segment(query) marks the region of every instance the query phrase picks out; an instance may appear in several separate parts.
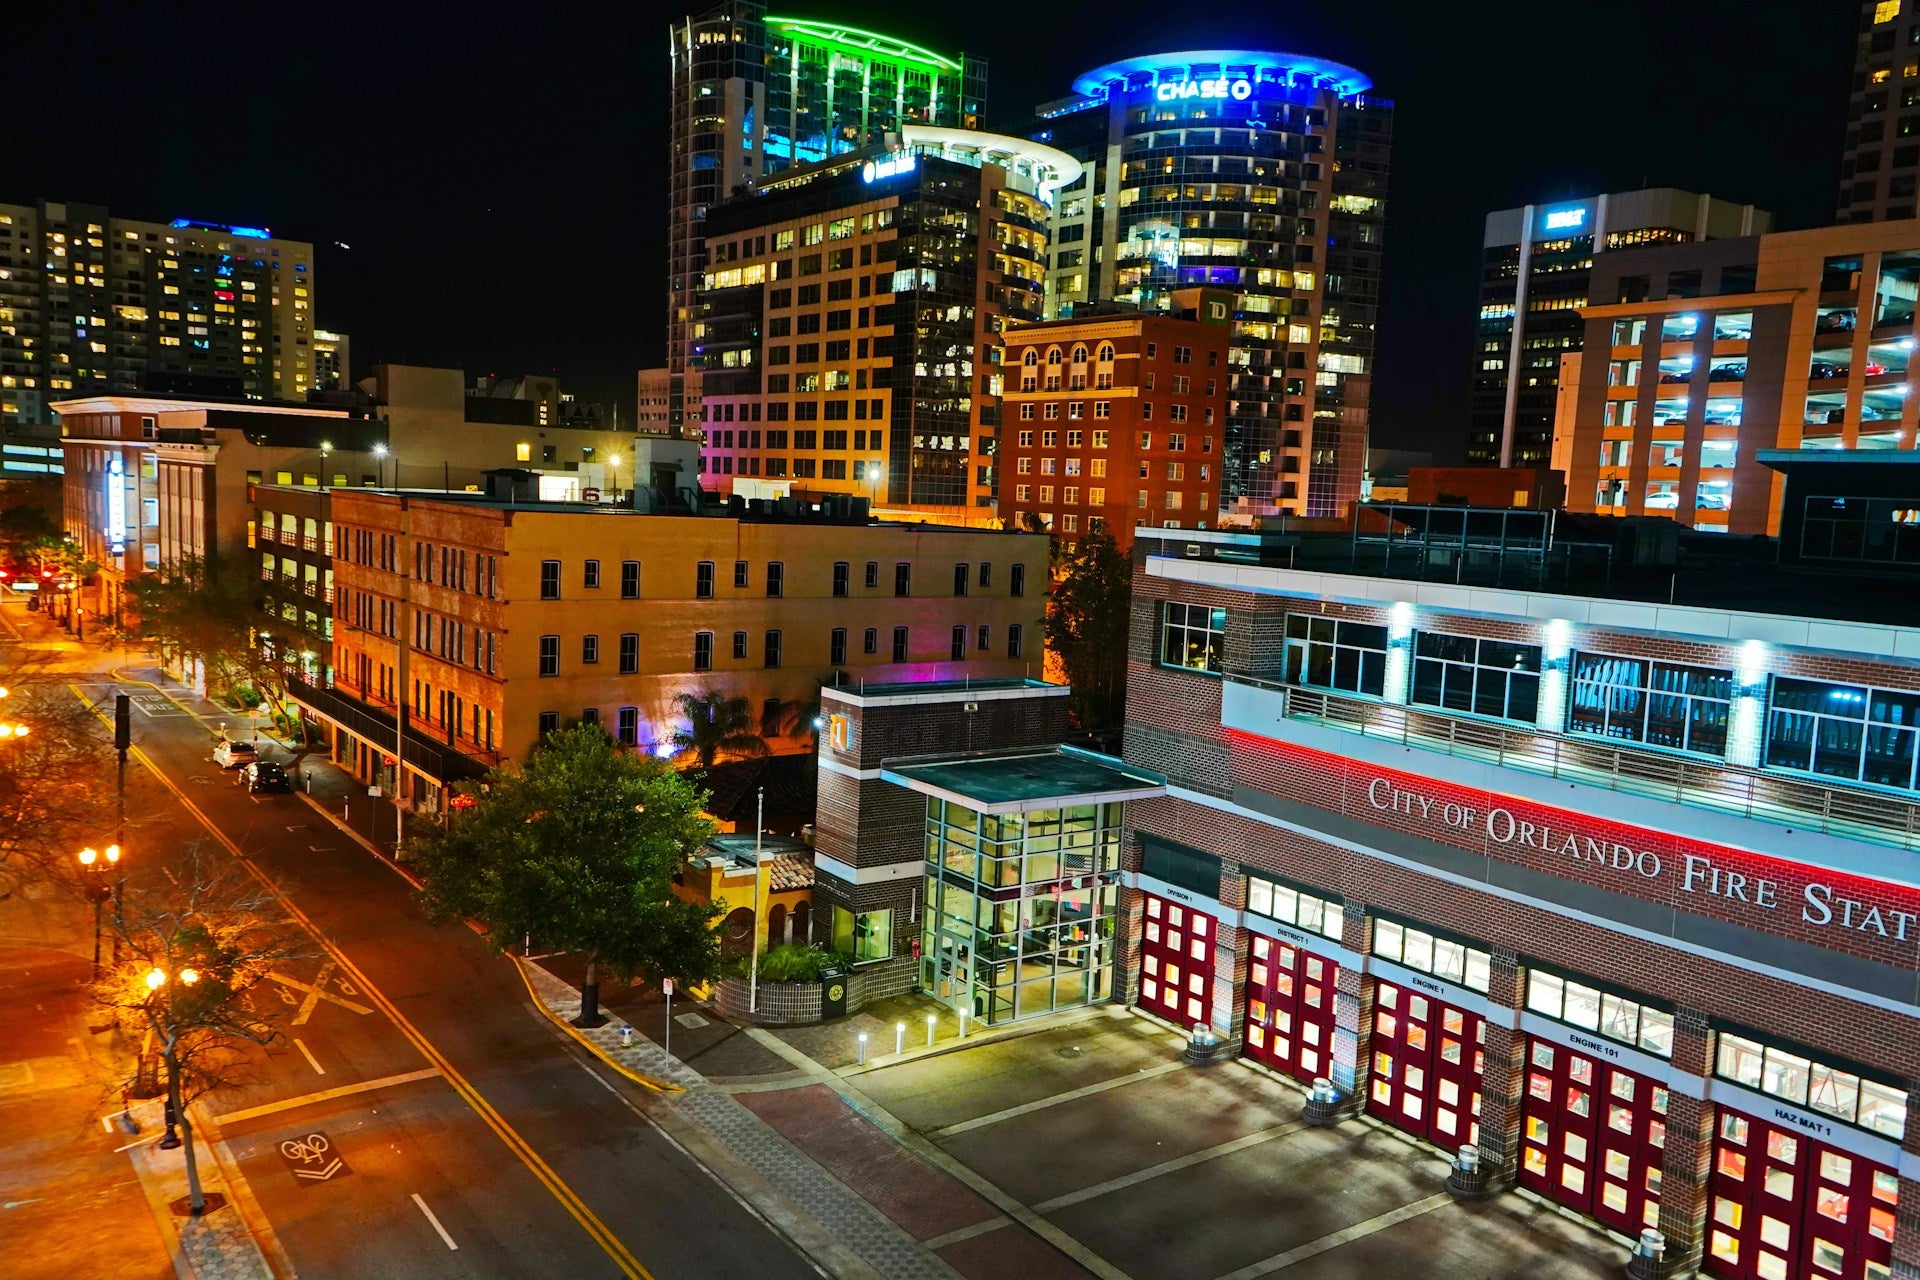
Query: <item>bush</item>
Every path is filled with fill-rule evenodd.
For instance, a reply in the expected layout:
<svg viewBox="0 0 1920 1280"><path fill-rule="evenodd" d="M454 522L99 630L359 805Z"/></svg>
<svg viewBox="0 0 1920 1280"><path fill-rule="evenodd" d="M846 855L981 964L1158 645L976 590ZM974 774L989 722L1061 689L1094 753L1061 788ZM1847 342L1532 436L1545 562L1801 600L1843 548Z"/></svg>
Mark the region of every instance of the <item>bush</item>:
<svg viewBox="0 0 1920 1280"><path fill-rule="evenodd" d="M810 945L788 943L773 947L762 954L758 971L764 980L774 982L805 982L818 981L824 968L840 958L834 952Z"/></svg>
<svg viewBox="0 0 1920 1280"><path fill-rule="evenodd" d="M264 699L258 691L249 686L235 686L225 691L221 700L234 709L250 711L260 706Z"/></svg>

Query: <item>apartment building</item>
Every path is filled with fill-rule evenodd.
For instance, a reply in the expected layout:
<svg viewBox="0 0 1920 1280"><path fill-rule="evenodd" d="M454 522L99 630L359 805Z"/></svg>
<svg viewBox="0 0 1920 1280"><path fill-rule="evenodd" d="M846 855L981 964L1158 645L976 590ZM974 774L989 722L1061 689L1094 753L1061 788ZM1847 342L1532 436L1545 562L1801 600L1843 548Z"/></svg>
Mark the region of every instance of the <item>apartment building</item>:
<svg viewBox="0 0 1920 1280"><path fill-rule="evenodd" d="M1701 572L1571 573L1517 588L1480 580L1494 547L1392 571L1365 537L1139 530L1125 754L1129 768L1166 777L1166 794L1128 803L1118 997L1186 1032L1199 1023L1247 1060L1325 1091L1307 1110L1333 1123L1364 1113L1450 1158L1473 1146L1470 1190L1520 1188L1629 1237L1657 1228L1666 1257L1643 1275L1887 1278L1919 1266L1912 1101L1920 1077L1915 832L1920 830L1920 641L1909 604L1916 583L1798 556L1797 545ZM1831 473L1807 490L1863 507L1886 492ZM1537 546L1505 548L1519 562L1554 550L1546 515ZM1866 461L1830 454L1817 470L1858 473Z"/></svg>
<svg viewBox="0 0 1920 1280"><path fill-rule="evenodd" d="M1226 428L1231 294L1194 290L1185 317L1154 312L1090 310L1070 319L1009 326L1002 334L1003 387L999 444L995 454L1001 518L1010 526L1027 527L1033 519L1067 543L1102 527L1125 549L1136 524L1207 529L1216 523Z"/></svg>
<svg viewBox="0 0 1920 1280"><path fill-rule="evenodd" d="M1837 204L1837 222L1894 221L1913 218L1916 210L1916 187L1920 180L1920 145L1913 141L1920 98L1920 14L1911 0L1861 0L1854 71L1849 88L1847 122Z"/></svg>
<svg viewBox="0 0 1920 1280"><path fill-rule="evenodd" d="M891 514L983 523L994 516L992 461L1000 380L988 360L1005 323L1039 318L1048 211L1053 191L1079 173L1079 162L1054 149L1016 138L960 130L908 127L895 145L872 148L787 173L709 211L701 326L703 465L707 485L726 495L852 494Z"/></svg>
<svg viewBox="0 0 1920 1280"><path fill-rule="evenodd" d="M490 493L445 495L336 489L331 496L335 599L330 679L295 686L294 699L332 729L335 756L366 779L391 788L397 714L407 727L405 799L435 809L447 782L523 756L541 735L570 721L598 722L623 745L670 754L679 693L745 696L755 710L756 728L778 753L809 750L814 728L807 714L824 686L1020 677L1041 667L1047 544L1038 535L850 520L832 509L658 514L537 500L530 477L512 472L490 476ZM261 508L278 505L276 494L262 490Z"/></svg>

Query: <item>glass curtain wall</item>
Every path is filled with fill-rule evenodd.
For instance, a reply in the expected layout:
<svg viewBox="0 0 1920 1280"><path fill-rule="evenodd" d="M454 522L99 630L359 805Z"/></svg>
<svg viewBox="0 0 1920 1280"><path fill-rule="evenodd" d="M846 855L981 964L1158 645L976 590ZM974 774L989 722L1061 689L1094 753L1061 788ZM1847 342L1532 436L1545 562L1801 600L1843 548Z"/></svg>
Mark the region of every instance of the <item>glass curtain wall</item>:
<svg viewBox="0 0 1920 1280"><path fill-rule="evenodd" d="M927 871L922 954L922 987L947 1003L991 1024L1106 1000L1111 994L1122 804L1091 804L1005 815L982 814L965 806L929 798L927 816Z"/></svg>

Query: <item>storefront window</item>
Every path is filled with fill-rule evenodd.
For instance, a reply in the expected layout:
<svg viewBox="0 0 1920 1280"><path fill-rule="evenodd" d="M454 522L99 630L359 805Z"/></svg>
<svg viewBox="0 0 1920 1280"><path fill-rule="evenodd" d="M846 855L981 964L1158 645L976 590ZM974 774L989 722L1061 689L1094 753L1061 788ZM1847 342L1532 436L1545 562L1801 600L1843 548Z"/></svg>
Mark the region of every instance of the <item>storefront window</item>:
<svg viewBox="0 0 1920 1280"><path fill-rule="evenodd" d="M1530 1011L1607 1037L1664 1058L1671 1056L1673 1024L1672 1013L1648 1006L1630 998L1554 974L1535 970L1528 974L1526 1006Z"/></svg>
<svg viewBox="0 0 1920 1280"><path fill-rule="evenodd" d="M1718 1034L1717 1076L1837 1118L1895 1140L1903 1139L1906 1122L1906 1091L1864 1078L1853 1072L1756 1039L1721 1030Z"/></svg>
<svg viewBox="0 0 1920 1280"><path fill-rule="evenodd" d="M890 959L893 954L890 909L854 913L836 905L832 910L832 936L834 949L853 956L855 964Z"/></svg>
<svg viewBox="0 0 1920 1280"><path fill-rule="evenodd" d="M1373 954L1485 993L1490 986L1490 956L1488 952L1387 919L1375 918Z"/></svg>
<svg viewBox="0 0 1920 1280"><path fill-rule="evenodd" d="M1338 940L1342 934L1343 911L1339 903L1294 889L1251 873L1247 878L1247 911Z"/></svg>

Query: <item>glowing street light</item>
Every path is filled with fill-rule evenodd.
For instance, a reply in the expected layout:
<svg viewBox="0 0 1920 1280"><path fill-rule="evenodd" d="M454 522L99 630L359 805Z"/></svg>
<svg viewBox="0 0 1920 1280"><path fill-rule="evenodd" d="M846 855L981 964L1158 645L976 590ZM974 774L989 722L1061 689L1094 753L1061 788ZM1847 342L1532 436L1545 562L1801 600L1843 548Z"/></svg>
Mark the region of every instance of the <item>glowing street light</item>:
<svg viewBox="0 0 1920 1280"><path fill-rule="evenodd" d="M94 926L93 971L96 980L100 973L101 905L111 897L118 903L118 883L111 885L104 880L108 868L118 865L121 855L120 847L114 843L103 851L88 847L76 854L87 880L87 896L93 903ZM116 904L116 919L119 910Z"/></svg>

